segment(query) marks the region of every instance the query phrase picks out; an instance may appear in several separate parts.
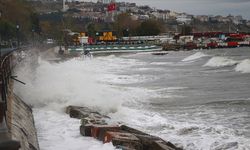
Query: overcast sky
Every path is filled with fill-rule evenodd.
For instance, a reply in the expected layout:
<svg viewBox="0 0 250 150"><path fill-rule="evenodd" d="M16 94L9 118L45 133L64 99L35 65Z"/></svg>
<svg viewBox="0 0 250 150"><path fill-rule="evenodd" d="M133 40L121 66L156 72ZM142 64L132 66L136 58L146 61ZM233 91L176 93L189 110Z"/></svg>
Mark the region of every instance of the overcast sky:
<svg viewBox="0 0 250 150"><path fill-rule="evenodd" d="M135 2L139 5L149 5L156 8L167 9L176 11L181 12L185 12L196 15L218 15L224 15L224 16L229 14L238 15L242 15L245 19L250 19L250 0L116 0L119 1Z"/></svg>

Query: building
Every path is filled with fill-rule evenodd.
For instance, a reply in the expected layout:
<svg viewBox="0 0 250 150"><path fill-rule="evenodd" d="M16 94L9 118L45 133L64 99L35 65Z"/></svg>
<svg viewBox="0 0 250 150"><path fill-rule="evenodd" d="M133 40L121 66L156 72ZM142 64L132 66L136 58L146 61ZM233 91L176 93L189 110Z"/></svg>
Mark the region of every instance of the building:
<svg viewBox="0 0 250 150"><path fill-rule="evenodd" d="M193 15L192 17L192 15L188 15L184 13L180 14L182 15L179 15L176 17L176 21L180 23L184 23L188 24L191 23Z"/></svg>
<svg viewBox="0 0 250 150"><path fill-rule="evenodd" d="M115 0L98 0L97 2L105 4L110 4L112 1L114 4Z"/></svg>
<svg viewBox="0 0 250 150"><path fill-rule="evenodd" d="M196 19L202 22L208 22L209 21L209 17L205 15L200 15L196 16Z"/></svg>
<svg viewBox="0 0 250 150"><path fill-rule="evenodd" d="M170 17L170 11L163 11L157 10L159 11L155 11L151 13L156 19L165 21L169 19Z"/></svg>

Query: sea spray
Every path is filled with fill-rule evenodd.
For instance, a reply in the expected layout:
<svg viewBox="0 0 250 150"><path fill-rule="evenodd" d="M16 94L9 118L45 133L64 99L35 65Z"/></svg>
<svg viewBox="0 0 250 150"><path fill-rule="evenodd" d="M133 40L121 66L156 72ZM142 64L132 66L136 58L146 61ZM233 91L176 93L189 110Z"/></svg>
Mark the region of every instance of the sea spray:
<svg viewBox="0 0 250 150"><path fill-rule="evenodd" d="M110 144L102 144L97 142L93 139L81 137L79 133L79 120L71 119L63 112L65 107L69 105L85 106L94 107L104 113L112 113L117 112L122 103L129 101L133 101L143 100L143 96L150 97L150 91L134 87L127 88L117 87L112 84L112 77L107 85L106 77L109 76L112 69L118 70L121 67L129 67L129 64L134 64L134 60L127 61L111 56L110 57L94 59L90 60L74 59L58 63L51 63L40 58L38 59L37 68L32 67L33 60L28 59L17 67L15 71L21 81L27 82L25 86L20 84L15 84L15 91L25 102L33 107L35 120L38 131L38 137L41 149L47 150L62 149L68 150L73 149L108 150L112 150L115 148ZM116 64L111 62L116 61Z"/></svg>
<svg viewBox="0 0 250 150"><path fill-rule="evenodd" d="M215 56L217 57L213 57L209 60L208 61L204 66L213 67L223 67L236 65L238 62L239 64L239 62L226 57L221 57Z"/></svg>
<svg viewBox="0 0 250 150"><path fill-rule="evenodd" d="M207 104L202 107L192 101L188 92L193 95L202 96L201 98L205 103L211 99L216 99L219 93L222 99L229 97L242 97L236 94L249 92L240 86L244 84L249 88L246 78L242 81L241 78L236 77L232 82L222 82L224 86L219 86L211 95L208 86L217 82L217 76L211 75L221 75L220 80L224 81L223 73L219 72L207 73L205 77L200 78L203 74L195 69L203 69L200 65L194 64L191 69L190 66L180 66L187 63L180 63L178 67L179 69L172 72L172 66L168 65L163 65L165 61L172 61L171 55L166 55L165 58L159 61L159 57L155 57L145 54L136 54L117 57L116 56L100 57L85 61L72 59L67 62L55 63L49 63L43 60L40 60L38 69L33 73L37 76L32 78L32 85L38 82L37 77L42 72L43 64L46 71L46 65L50 66L53 73L59 72L64 74L65 72L78 70L84 70L81 74L86 73L86 76L93 76L89 80L98 86L109 88L106 91L118 91L120 95L116 97L120 102L115 112L106 107L100 108L110 112L110 116L114 122L119 121L136 128L161 137L174 143L179 145L185 149L212 149L237 142L239 149L250 149L249 138L241 133L248 133L248 105L245 104L236 109L226 106L220 106L216 103L215 108L210 108ZM41 149L52 150L53 148L70 149L70 144L77 145L79 143L85 149L106 149L106 145L99 143L89 138L84 138L79 135L79 120L71 119L63 113L57 111L55 107L61 107L66 106L69 101L63 99L59 100L51 98L53 104L46 101L41 104L47 107L37 107L34 112L38 130ZM167 102L173 98L173 95L180 95L187 96L184 101L189 101L191 105L186 105L181 102L182 98L174 97L175 104ZM238 83L237 90L231 94L227 92L230 95L225 95L223 90L230 91L235 84L233 84L237 78ZM196 78L191 82L187 82L191 75L178 71L192 71ZM182 61L183 55L178 54L172 63ZM159 68L157 74L151 70L140 70L140 68ZM158 81L159 74L165 74L164 70L168 70L167 76ZM169 78L171 74L175 74L180 73L180 78L175 79ZM157 80L153 83L147 77L155 76ZM81 89L88 88L88 84L82 84ZM65 68L64 72L58 71L57 67ZM75 68L70 66L77 63L80 66ZM113 93L109 93L109 97L113 100ZM211 51L211 56L219 55ZM242 58L234 58L231 60L242 60ZM65 83L69 80L64 75ZM107 105L113 105L111 100ZM141 73L143 78L136 75ZM226 55L225 58L231 58L231 56ZM53 78L59 78L55 74ZM70 95L66 91L65 96ZM198 94L204 92L204 96ZM93 148L93 144L99 148ZM158 62L160 63L150 64L153 62ZM17 89L22 90L23 86ZM20 78L20 72L17 72ZM231 75L240 75L235 73ZM206 84L197 84L201 82ZM170 95L170 98L164 95ZM40 95L35 98L39 99ZM95 92L101 93L99 90ZM245 112L237 112L241 110ZM189 51L186 58L190 53Z"/></svg>
<svg viewBox="0 0 250 150"><path fill-rule="evenodd" d="M89 60L83 60L79 58L75 58L67 61L62 61L58 63L52 63L42 59L40 56L38 59L38 64L36 68L30 66L34 60L27 59L24 63L19 65L15 71L21 81L27 82L25 86L19 84L15 84L15 92L29 104L36 108L39 107L51 107L52 110L63 110L63 108L69 105L75 105L93 107L97 108L105 113L117 111L121 104L128 101L141 100L147 99L154 96L153 92L147 89L142 88L130 87L116 86L117 80L118 79L125 84L124 75L114 75L113 72L118 72L136 64L146 64L133 59L126 59L117 57L113 55L105 57L99 57ZM152 77L143 77L136 75L131 78L127 78L125 75L125 79L132 80L132 82L138 82L143 80L147 80Z"/></svg>
<svg viewBox="0 0 250 150"><path fill-rule="evenodd" d="M52 64L48 62L41 60L38 67L35 72L31 73L24 70L30 70L25 67L20 68L21 73L18 73L21 80L27 82L26 86L17 85L16 89L22 88L20 93L24 100L35 107L56 105L57 108L62 108L68 105L77 105L94 106L101 107L102 110L109 111L117 108L121 103L121 99L118 99L119 92L113 88L108 85L100 84L96 79L99 74L95 69L88 67L89 62L85 62L73 59L69 61L56 64ZM35 80L29 80L29 76L35 76ZM112 93L112 97L108 96Z"/></svg>

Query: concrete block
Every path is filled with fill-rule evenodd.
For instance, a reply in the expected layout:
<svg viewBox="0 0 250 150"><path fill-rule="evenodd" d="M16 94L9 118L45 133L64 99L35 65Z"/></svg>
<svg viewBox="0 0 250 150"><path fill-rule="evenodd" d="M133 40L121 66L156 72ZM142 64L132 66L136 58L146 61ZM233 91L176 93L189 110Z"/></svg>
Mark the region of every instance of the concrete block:
<svg viewBox="0 0 250 150"><path fill-rule="evenodd" d="M172 143L161 140L157 140L153 142L152 146L154 150L182 150L179 148L175 147Z"/></svg>
<svg viewBox="0 0 250 150"><path fill-rule="evenodd" d="M81 125L80 128L80 134L84 136L89 136L90 138L91 134L91 131L92 125Z"/></svg>
<svg viewBox="0 0 250 150"><path fill-rule="evenodd" d="M82 118L81 121L81 125L91 124L102 125L107 125L107 122L106 124L105 120L95 118L85 117L87 118Z"/></svg>
<svg viewBox="0 0 250 150"><path fill-rule="evenodd" d="M112 142L114 146L123 146L129 148L138 150L142 150L143 149L142 144L141 144L139 139L137 137L130 133L120 132L115 132L110 131L106 132L106 133L104 137L104 143Z"/></svg>
<svg viewBox="0 0 250 150"><path fill-rule="evenodd" d="M98 138L103 141L101 138L102 134L101 136L100 133L104 134L106 130L107 131L115 131L120 130L120 127L116 125L93 125L91 129L91 136L95 138Z"/></svg>
<svg viewBox="0 0 250 150"><path fill-rule="evenodd" d="M93 118L92 117L101 119L102 118L110 118L107 116L103 115L98 112L92 110L86 107L70 106L69 105L66 109L66 113L70 115L71 118L75 118L79 119L89 117Z"/></svg>

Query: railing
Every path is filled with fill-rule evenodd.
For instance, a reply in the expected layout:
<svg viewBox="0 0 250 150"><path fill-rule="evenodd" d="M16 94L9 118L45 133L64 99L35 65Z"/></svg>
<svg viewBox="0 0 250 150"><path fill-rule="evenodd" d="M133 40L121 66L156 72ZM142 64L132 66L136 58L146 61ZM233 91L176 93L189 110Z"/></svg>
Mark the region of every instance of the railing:
<svg viewBox="0 0 250 150"><path fill-rule="evenodd" d="M12 77L12 70L16 62L13 56L14 51L20 50L18 49L13 49L9 52L7 52L2 56L0 58L0 103L0 149L7 150L18 150L20 147L20 142L18 141L12 140L10 130L8 127L7 114L8 107L7 102L8 104L9 89L10 81Z"/></svg>

